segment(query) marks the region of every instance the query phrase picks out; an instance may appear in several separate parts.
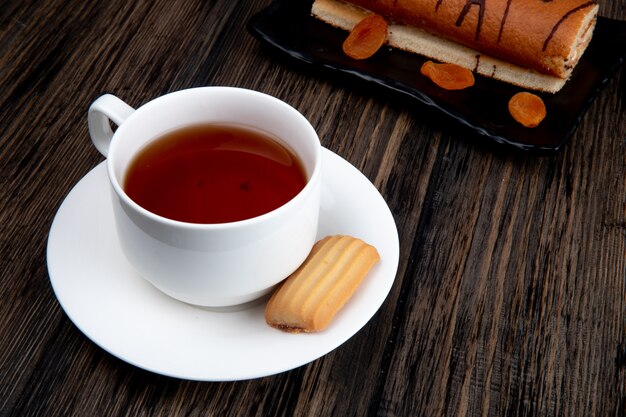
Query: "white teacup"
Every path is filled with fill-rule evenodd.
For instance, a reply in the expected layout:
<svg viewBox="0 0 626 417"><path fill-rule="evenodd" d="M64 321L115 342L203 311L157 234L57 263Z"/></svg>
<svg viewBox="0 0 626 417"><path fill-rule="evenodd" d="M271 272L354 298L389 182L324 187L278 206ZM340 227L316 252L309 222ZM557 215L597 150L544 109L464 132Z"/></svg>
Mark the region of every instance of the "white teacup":
<svg viewBox="0 0 626 417"><path fill-rule="evenodd" d="M90 106L88 118L90 135L96 147L107 159L108 174L112 190L115 219L121 247L130 263L139 274L163 292L178 300L197 305L215 307L232 306L248 302L263 296L298 267L309 253L315 241L318 222L321 181L321 146L317 134L306 118L288 104L260 92L230 87L204 87L175 92L158 98L135 110L118 98L108 94L100 97ZM290 147L301 161L308 180L305 186L293 199L273 211L250 219L220 224L199 224L176 221L154 214L135 203L124 191L122 185L127 168L135 155L148 143L167 132L184 127L206 123L233 124L251 127L277 137ZM110 125L111 121L119 126L113 134Z"/></svg>

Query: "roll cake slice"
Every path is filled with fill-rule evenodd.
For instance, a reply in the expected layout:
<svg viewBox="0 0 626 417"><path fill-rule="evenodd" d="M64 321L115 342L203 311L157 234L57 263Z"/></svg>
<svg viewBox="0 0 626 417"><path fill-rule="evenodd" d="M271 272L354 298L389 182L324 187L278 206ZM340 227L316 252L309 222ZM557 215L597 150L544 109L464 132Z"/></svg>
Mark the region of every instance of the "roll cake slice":
<svg viewBox="0 0 626 417"><path fill-rule="evenodd" d="M315 244L305 262L291 275L286 279L270 298L266 307L265 316L266 322L271 326L291 333L310 332L317 332L326 328L337 313L351 297L373 266L379 261L380 257L375 247L355 237L341 235L327 236Z"/></svg>
<svg viewBox="0 0 626 417"><path fill-rule="evenodd" d="M315 0L311 12L313 16L341 29L350 30L359 21L370 13L380 14L390 22L387 40L388 45L444 62L457 64L479 74L526 88L554 93L560 90L567 81L591 39L595 25L598 8L596 1L580 0L356 0Z"/></svg>

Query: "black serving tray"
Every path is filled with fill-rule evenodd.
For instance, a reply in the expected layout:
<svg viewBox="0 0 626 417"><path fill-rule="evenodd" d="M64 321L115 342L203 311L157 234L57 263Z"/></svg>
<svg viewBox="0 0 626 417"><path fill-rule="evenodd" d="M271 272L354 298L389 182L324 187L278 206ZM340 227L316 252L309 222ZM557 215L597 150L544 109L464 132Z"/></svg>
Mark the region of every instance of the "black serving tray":
<svg viewBox="0 0 626 417"><path fill-rule="evenodd" d="M383 47L372 58L361 61L353 60L343 54L342 45L347 33L317 20L310 15L312 0L276 0L269 6L252 17L247 26L250 33L261 42L286 54L291 57L333 74L357 78L407 96L417 101L434 107L491 140L527 151L554 153L566 144L580 123L585 112L601 90L622 65L626 56L626 22L600 17L597 22L593 39L569 80L559 93L537 93L545 102L548 114L546 118L537 128L526 128L517 123L509 114L507 105L511 96L524 89L477 75L475 86L461 91L446 91L436 86L418 71L427 58L399 50Z"/></svg>

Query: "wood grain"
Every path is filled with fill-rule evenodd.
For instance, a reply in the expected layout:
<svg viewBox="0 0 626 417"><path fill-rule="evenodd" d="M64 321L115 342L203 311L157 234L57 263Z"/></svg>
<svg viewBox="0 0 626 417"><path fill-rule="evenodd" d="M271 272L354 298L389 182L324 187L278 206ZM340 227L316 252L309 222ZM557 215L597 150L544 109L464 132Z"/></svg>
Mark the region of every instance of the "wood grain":
<svg viewBox="0 0 626 417"><path fill-rule="evenodd" d="M51 0L46 2L0 2L0 378L0 416L204 416L208 415L285 416L625 416L626 404L626 75L620 71L589 109L570 144L555 157L537 157L490 146L442 116L399 98L298 65L260 46L245 30L245 22L269 1L183 1L89 2ZM299 109L318 131L323 144L355 165L377 186L392 210L400 234L401 256L397 279L387 300L370 323L341 347L310 364L279 375L249 381L217 383L183 381L150 373L120 361L88 340L65 315L51 290L46 267L46 240L52 219L63 199L79 179L103 159L90 143L85 122L88 105L103 92L113 93L136 107L166 92L203 85L236 85L272 94ZM626 19L626 1L600 1L602 16Z"/></svg>

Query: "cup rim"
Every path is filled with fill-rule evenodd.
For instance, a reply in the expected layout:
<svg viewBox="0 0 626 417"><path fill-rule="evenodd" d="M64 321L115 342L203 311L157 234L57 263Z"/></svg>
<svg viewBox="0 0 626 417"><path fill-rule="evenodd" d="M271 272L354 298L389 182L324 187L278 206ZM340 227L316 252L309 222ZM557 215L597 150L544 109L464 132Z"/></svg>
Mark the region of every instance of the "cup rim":
<svg viewBox="0 0 626 417"><path fill-rule="evenodd" d="M138 108L127 118L113 135L107 160L107 169L109 181L118 197L137 213L153 221L169 226L191 230L219 230L245 227L270 220L279 216L308 196L320 180L322 160L322 147L317 133L307 118L291 105L273 96L259 91L236 87L210 86L212 87L199 87L175 91L158 97L144 104ZM137 118L137 114L144 113L160 101L172 99L173 97L199 91L217 91L215 90L230 91L235 91L239 93L256 95L273 102L277 105L286 109L302 122L306 132L302 136L315 137L314 162L313 169L304 187L289 201L269 212L253 217L232 222L218 223L194 223L171 219L154 213L142 207L128 196L119 182L116 176L111 156L114 155L116 144L119 140L117 135L122 126Z"/></svg>

